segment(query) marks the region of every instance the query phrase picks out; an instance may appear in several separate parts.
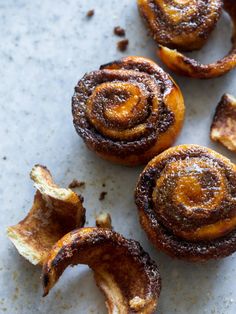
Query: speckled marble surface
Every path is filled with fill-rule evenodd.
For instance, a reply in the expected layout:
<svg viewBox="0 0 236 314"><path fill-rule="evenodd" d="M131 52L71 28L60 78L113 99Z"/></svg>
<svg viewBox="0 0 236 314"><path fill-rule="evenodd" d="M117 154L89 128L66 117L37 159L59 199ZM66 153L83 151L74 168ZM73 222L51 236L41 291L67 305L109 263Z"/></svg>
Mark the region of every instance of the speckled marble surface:
<svg viewBox="0 0 236 314"><path fill-rule="evenodd" d="M210 262L203 265L196 265L174 260L160 253L155 252L139 225L133 199L133 189L141 168L131 169L114 165L99 159L86 149L74 130L72 123L70 100L77 80L87 71L97 69L99 65L129 54L147 56L157 61L154 42L148 37L138 14L135 1L125 0L60 0L56 1L38 0L31 1L21 0L0 0L0 31L1 35L0 56L0 104L1 108L0 121L0 163L1 167L0 182L0 304L0 313L21 313L25 314L42 313L106 313L103 297L94 282L92 273L85 265L68 269L50 295L43 299L39 270L20 257L6 236L6 227L15 223L24 217L32 203L34 191L28 175L31 168L36 162L47 165L58 183L65 186L75 178L86 182L86 189L79 190L85 198L88 225L94 225L94 216L101 208L111 212L115 229L127 236L137 239L158 263L163 278L163 287L158 312L163 314L184 313L198 314L207 313L232 314L236 313L236 255L223 260ZM204 81L193 80L174 76L179 84L185 97L187 111L185 126L177 143L197 143L211 147L231 158L235 162L235 156L219 145L211 143L208 136L209 127L216 104L224 92L235 93L236 73L234 71L219 79ZM193 54L203 61L209 61L223 55L230 48L230 32L229 19L224 15L207 46L200 52ZM113 35L113 28L118 25L125 27L130 44L124 55L116 50L116 42L120 39ZM106 186L107 196L103 202L98 201L100 192L104 190L103 182ZM95 9L95 15L90 19L86 18L86 12L90 9Z"/></svg>

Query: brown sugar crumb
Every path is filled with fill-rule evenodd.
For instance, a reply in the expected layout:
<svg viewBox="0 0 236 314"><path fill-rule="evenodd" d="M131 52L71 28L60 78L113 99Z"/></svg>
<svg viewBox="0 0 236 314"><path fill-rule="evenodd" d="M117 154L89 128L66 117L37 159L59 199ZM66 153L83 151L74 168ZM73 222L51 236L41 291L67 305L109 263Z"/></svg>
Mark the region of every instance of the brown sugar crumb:
<svg viewBox="0 0 236 314"><path fill-rule="evenodd" d="M110 214L105 212L103 212L99 213L96 217L96 226L99 228L107 228L112 229L112 222Z"/></svg>
<svg viewBox="0 0 236 314"><path fill-rule="evenodd" d="M228 149L236 152L236 98L228 94L224 94L221 100L216 109L216 110L211 127L211 131L210 136L213 141L217 141L224 145Z"/></svg>
<svg viewBox="0 0 236 314"><path fill-rule="evenodd" d="M81 182L75 179L67 186L70 188L77 188L84 187L85 186L85 182Z"/></svg>
<svg viewBox="0 0 236 314"><path fill-rule="evenodd" d="M104 191L100 193L99 199L100 201L104 200L106 195L107 195L107 192Z"/></svg>
<svg viewBox="0 0 236 314"><path fill-rule="evenodd" d="M89 10L86 15L88 17L92 17L95 13L96 12L92 9L93 10Z"/></svg>
<svg viewBox="0 0 236 314"><path fill-rule="evenodd" d="M121 51L123 52L126 51L127 47L128 47L129 41L128 39L124 39L120 41L117 43L117 48Z"/></svg>
<svg viewBox="0 0 236 314"><path fill-rule="evenodd" d="M116 26L114 29L114 34L121 37L125 36L125 30L119 26Z"/></svg>

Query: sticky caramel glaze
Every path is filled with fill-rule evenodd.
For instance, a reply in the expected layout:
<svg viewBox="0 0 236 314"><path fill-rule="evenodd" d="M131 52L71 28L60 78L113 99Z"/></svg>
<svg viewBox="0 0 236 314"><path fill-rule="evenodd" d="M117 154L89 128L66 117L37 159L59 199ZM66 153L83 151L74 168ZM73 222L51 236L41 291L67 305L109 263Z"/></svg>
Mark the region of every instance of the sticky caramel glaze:
<svg viewBox="0 0 236 314"><path fill-rule="evenodd" d="M137 0L140 13L143 16L150 31L157 43L170 48L175 48L184 51L190 51L200 49L205 43L220 17L222 5L222 0L143 0Z"/></svg>
<svg viewBox="0 0 236 314"><path fill-rule="evenodd" d="M170 69L178 74L194 78L204 79L208 79L218 77L223 75L230 71L236 67L236 4L235 0L224 0L224 7L225 11L229 14L232 20L234 29L233 28L232 44L232 48L228 54L223 58L213 63L209 64L202 64L193 59L187 57L175 50L170 49L166 47L162 46L159 47L158 54L161 59Z"/></svg>
<svg viewBox="0 0 236 314"><path fill-rule="evenodd" d="M209 149L196 145L182 145L169 149L150 161L140 176L135 195L136 202L139 212L141 224L152 242L157 248L174 257L195 261L201 261L228 256L236 251L236 166L223 156Z"/></svg>
<svg viewBox="0 0 236 314"><path fill-rule="evenodd" d="M117 233L108 229L98 228L82 228L71 232L65 236L55 245L44 264L42 276L45 296L56 283L64 271L69 265L86 264L94 271L95 279L98 285L105 295L107 308L109 313L118 313L122 314L135 313L153 313L157 305L161 287L161 282L159 272L157 266L150 258L148 254L144 252L139 243L133 240L129 240Z"/></svg>
<svg viewBox="0 0 236 314"><path fill-rule="evenodd" d="M182 127L185 107L181 92L173 80L156 64L152 61L148 59L140 57L127 57L120 60L101 66L100 70L87 74L80 80L75 88L75 93L72 100L72 110L75 128L90 149L94 151L102 158L118 163L133 166L144 163L150 160L153 156L171 146L178 135Z"/></svg>

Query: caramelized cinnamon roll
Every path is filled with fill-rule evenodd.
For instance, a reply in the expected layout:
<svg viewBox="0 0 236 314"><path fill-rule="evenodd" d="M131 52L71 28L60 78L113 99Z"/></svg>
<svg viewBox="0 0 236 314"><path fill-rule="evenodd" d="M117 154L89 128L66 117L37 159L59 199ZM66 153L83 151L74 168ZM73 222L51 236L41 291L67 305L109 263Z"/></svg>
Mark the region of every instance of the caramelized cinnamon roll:
<svg viewBox="0 0 236 314"><path fill-rule="evenodd" d="M148 59L140 57L127 57L120 60L101 66L100 70L92 72L87 74L80 80L75 88L75 93L72 100L72 107L73 119L76 130L90 149L94 151L103 158L118 163L132 166L146 162L158 153L171 146L181 129L184 117L184 101L180 90L173 80L156 64Z"/></svg>
<svg viewBox="0 0 236 314"><path fill-rule="evenodd" d="M234 30L232 40L232 48L228 54L222 59L210 64L202 64L192 59L171 48L176 48L182 51L190 51L200 49L204 44L208 38L211 32L214 28L221 14L221 8L223 5L223 1L219 0L206 0L202 1L196 0L138 0L141 14L144 16L156 41L160 44L158 54L162 61L172 70L178 74L196 78L211 78L220 76L233 69L236 65L236 4L234 0L224 0L224 10L230 15L234 24Z"/></svg>
<svg viewBox="0 0 236 314"><path fill-rule="evenodd" d="M137 0L140 12L144 18L149 28L152 35L157 42L157 43L170 48L174 48L186 51L190 51L200 49L205 43L220 17L221 14L222 0L205 0L201 1L197 0Z"/></svg>
<svg viewBox="0 0 236 314"><path fill-rule="evenodd" d="M135 196L141 223L149 238L159 250L163 251L171 256L192 261L204 261L213 258L225 257L236 251L236 166L223 156L209 149L196 145L181 145L167 150L149 162L140 177L137 186Z"/></svg>

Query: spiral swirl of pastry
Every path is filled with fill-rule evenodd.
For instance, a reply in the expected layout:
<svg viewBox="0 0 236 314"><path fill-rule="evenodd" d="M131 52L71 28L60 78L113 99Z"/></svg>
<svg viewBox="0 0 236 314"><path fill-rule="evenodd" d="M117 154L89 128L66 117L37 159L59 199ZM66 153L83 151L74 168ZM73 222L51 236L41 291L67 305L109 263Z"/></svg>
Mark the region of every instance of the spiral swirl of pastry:
<svg viewBox="0 0 236 314"><path fill-rule="evenodd" d="M193 260L204 260L226 256L236 251L236 166L223 156L209 149L195 145L182 145L170 149L156 157L147 165L139 180L136 191L136 203L139 210L141 223L150 238L158 248L175 257Z"/></svg>
<svg viewBox="0 0 236 314"><path fill-rule="evenodd" d="M98 70L85 75L78 83L75 89L75 93L72 100L72 109L75 128L90 149L94 150L97 154L106 159L123 164L132 165L143 163L149 160L159 152L169 147L173 142L177 136L182 126L184 115L184 104L181 92L178 87L168 75L156 64L150 60L139 57L128 57L103 66Z"/></svg>
<svg viewBox="0 0 236 314"><path fill-rule="evenodd" d="M208 64L202 64L191 58L186 57L181 53L175 50L168 48L173 48L164 43L159 47L158 54L161 59L170 69L178 74L190 77L203 79L207 79L222 76L236 67L236 4L235 0L224 0L224 7L225 11L229 14L233 22L233 27L234 27L232 39L232 48L226 56L219 60L215 62Z"/></svg>
<svg viewBox="0 0 236 314"><path fill-rule="evenodd" d="M160 44L171 48L175 48L186 51L190 51L200 49L205 43L220 17L221 14L222 0L137 0L140 12L144 18L155 40Z"/></svg>

